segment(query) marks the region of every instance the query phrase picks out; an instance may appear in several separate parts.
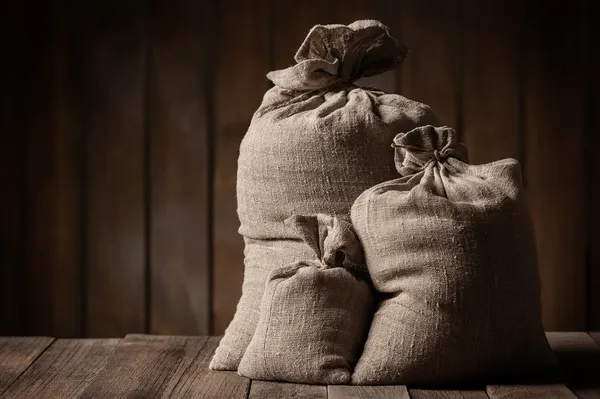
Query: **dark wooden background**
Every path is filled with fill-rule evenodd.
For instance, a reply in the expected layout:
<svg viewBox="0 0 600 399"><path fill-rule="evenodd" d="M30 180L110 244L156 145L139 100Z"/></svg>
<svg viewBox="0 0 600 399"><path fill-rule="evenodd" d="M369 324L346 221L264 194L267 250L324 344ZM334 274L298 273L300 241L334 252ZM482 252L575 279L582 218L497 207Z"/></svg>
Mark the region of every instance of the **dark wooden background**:
<svg viewBox="0 0 600 399"><path fill-rule="evenodd" d="M521 160L537 234L543 290L544 322L548 330L600 329L600 140L599 23L593 0L553 1L479 0L306 0L299 2L267 0L101 0L31 2L6 2L0 15L1 42L0 171L0 334L71 336L122 336L127 333L192 334L222 333L234 313L243 277L242 239L238 236L235 193L236 163L239 143L268 85L265 75L269 70L288 66L305 33L316 23L347 23L364 17L382 19L412 50L399 70L373 79L369 82L431 105L444 123L462 132L475 164L511 156Z"/></svg>

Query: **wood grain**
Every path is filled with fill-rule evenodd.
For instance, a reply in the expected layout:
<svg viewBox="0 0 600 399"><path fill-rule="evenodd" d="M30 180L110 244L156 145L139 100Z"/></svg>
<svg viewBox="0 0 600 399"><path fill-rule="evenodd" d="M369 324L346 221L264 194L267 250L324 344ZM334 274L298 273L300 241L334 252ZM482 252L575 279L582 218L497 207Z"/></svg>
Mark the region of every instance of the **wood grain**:
<svg viewBox="0 0 600 399"><path fill-rule="evenodd" d="M440 125L446 125L454 127L460 132L460 90L461 86L459 29L458 24L458 1L412 0L401 0L399 4L399 18L402 31L401 37L410 50L401 68L401 94L411 99L430 105L438 116Z"/></svg>
<svg viewBox="0 0 600 399"><path fill-rule="evenodd" d="M150 168L151 204L150 239L151 273L150 332L160 334L210 334L211 297L210 244L210 185L211 179L209 121L207 98L207 78L208 30L210 15L209 1L192 2L187 0L169 1L155 1L152 16L152 43L149 73L150 84L148 118L150 126Z"/></svg>
<svg viewBox="0 0 600 399"><path fill-rule="evenodd" d="M313 385L287 383L266 381L252 380L248 399L260 399L264 398L275 399L300 399L304 398L325 399L328 397L327 392L327 386Z"/></svg>
<svg viewBox="0 0 600 399"><path fill-rule="evenodd" d="M468 147L470 162L476 164L491 162L500 159L510 157L523 161L520 139L522 106L521 101L521 50L524 3L517 0L498 0L482 2L475 0L461 0L461 11L462 73L463 125L460 134Z"/></svg>
<svg viewBox="0 0 600 399"><path fill-rule="evenodd" d="M405 386L353 386L331 385L327 387L328 398L333 399L409 399L410 398L408 390Z"/></svg>
<svg viewBox="0 0 600 399"><path fill-rule="evenodd" d="M532 385L510 386L506 385L500 386L487 386L487 393L491 399L527 398L571 399L577 398L574 393L569 390L565 385L559 384L555 384L551 385Z"/></svg>
<svg viewBox="0 0 600 399"><path fill-rule="evenodd" d="M138 397L168 397L180 378L192 363L208 340L205 336L196 338L177 336L163 336L127 335L115 349L114 353L104 368L83 392L80 397L85 398Z"/></svg>
<svg viewBox="0 0 600 399"><path fill-rule="evenodd" d="M202 334L210 331L210 312L214 313L214 332L222 332L231 319L240 294L243 272L242 240L236 232L235 174L239 143L268 84L264 76L268 70L292 65L294 53L313 24L350 21L367 17L379 18L412 49L396 77L381 75L375 86L402 88L402 95L431 104L441 121L464 132L474 163L515 155L525 164L525 178L538 241L545 327L554 330L600 329L600 167L595 155L599 143L600 83L600 52L594 50L600 36L595 4L588 0L568 4L538 0L518 1L433 0L369 1L310 0L298 8L284 2L229 0L225 2L179 0L92 1L55 0L38 5L36 14L19 2L6 3L0 16L0 30L6 62L1 63L0 142L0 265L0 334L45 334L61 336L120 336L130 332Z"/></svg>
<svg viewBox="0 0 600 399"><path fill-rule="evenodd" d="M146 236L145 232L146 126L144 117L147 47L145 27L146 2L142 0L125 2L112 0L100 2L85 2L80 19L81 40L79 52L82 59L81 84L83 88L84 130L87 136L85 175L86 179L86 256L87 335L97 337L113 337L146 330Z"/></svg>
<svg viewBox="0 0 600 399"><path fill-rule="evenodd" d="M575 2L570 7L538 1L529 1L525 54L526 178L528 197L536 234L542 287L543 317L545 330L584 330L586 321L585 246L584 212L583 107L582 53L579 38L579 3ZM561 49L561 56L556 56L556 49Z"/></svg>
<svg viewBox="0 0 600 399"><path fill-rule="evenodd" d="M409 389L411 399L426 399L430 398L435 399L435 398L442 399L460 399L464 398L471 399L484 399L489 397L484 390L462 390L458 389L454 390L435 390L413 389Z"/></svg>
<svg viewBox="0 0 600 399"><path fill-rule="evenodd" d="M4 394L6 397L41 398L73 398L80 394L90 383L97 374L106 364L108 359L118 343L120 339L59 339L52 344L10 387Z"/></svg>
<svg viewBox="0 0 600 399"><path fill-rule="evenodd" d="M0 338L0 394L4 397L159 397L250 398L423 398L487 398L537 398L600 398L600 345L589 334L581 332L547 332L548 340L561 361L569 386L558 384L550 385L488 386L485 390L441 390L407 389L403 386L322 386L260 381L251 381L232 372L216 372L208 370L208 364L221 337L198 337L129 335L124 339L62 339L52 342L53 338ZM594 337L600 341L599 333L593 333Z"/></svg>
<svg viewBox="0 0 600 399"><path fill-rule="evenodd" d="M550 332L546 334L548 341L555 352L560 362L567 385L570 389L574 391L579 398L600 398L600 346L589 334L582 332Z"/></svg>
<svg viewBox="0 0 600 399"><path fill-rule="evenodd" d="M188 367L171 392L172 397L214 398L233 399L247 397L250 386L250 380L232 371L212 371L207 368L221 337L210 337L200 351L193 363Z"/></svg>
<svg viewBox="0 0 600 399"><path fill-rule="evenodd" d="M0 337L0 395L8 389L11 385L38 357L53 341L53 338L45 337Z"/></svg>
<svg viewBox="0 0 600 399"><path fill-rule="evenodd" d="M265 76L269 69L269 38L267 0L261 0L250 2L242 0L225 0L218 3L218 30L215 59L214 82L216 90L214 94L215 120L215 148L213 234L214 240L213 306L214 318L214 334L221 334L233 317L237 302L240 296L243 277L243 239L236 233L240 223L237 216L236 189L237 158L241 140L246 132L253 114L260 104L263 95L267 88L267 82Z"/></svg>
<svg viewBox="0 0 600 399"><path fill-rule="evenodd" d="M62 337L73 337L82 335L81 243L82 231L80 218L82 194L81 167L82 162L80 132L76 94L73 85L74 66L70 47L72 40L72 19L65 0L53 2L51 9L46 10L45 49L39 64L40 70L36 77L32 79L37 88L29 104L26 129L26 145L27 247L26 267L23 274L28 294L24 306L25 331L29 334L41 335L50 334Z"/></svg>

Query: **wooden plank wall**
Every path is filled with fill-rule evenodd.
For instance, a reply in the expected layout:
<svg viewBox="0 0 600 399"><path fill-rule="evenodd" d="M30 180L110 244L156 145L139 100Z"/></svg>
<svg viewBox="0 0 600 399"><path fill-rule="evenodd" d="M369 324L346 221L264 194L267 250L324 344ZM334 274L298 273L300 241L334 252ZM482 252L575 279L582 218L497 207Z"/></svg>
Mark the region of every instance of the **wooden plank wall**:
<svg viewBox="0 0 600 399"><path fill-rule="evenodd" d="M1 40L6 58L0 65L2 80L0 115L0 182L0 334L71 336L122 336L128 333L191 334L222 333L233 315L243 279L243 243L237 232L235 186L238 146L268 84L266 71L292 65L294 52L311 26L317 23L348 23L361 18L379 18L412 49L404 64L396 71L363 81L432 105L442 123L456 127L463 135L475 164L511 156L522 161L539 249L545 327L549 330L600 329L600 165L598 161L600 100L598 41L600 37L596 8L591 0L565 2L498 0L304 1L299 7L270 0L174 0L91 1L47 0L34 10L17 2L7 5L0 17Z"/></svg>

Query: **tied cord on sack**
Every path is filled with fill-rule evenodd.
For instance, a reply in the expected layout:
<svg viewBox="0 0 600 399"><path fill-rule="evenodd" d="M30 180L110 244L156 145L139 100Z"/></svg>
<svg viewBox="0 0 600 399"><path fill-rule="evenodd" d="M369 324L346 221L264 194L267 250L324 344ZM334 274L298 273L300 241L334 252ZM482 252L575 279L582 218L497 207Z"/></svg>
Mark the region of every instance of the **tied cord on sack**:
<svg viewBox="0 0 600 399"><path fill-rule="evenodd" d="M467 151L465 146L458 141L458 135L452 128L446 127L436 127L430 125L416 128L405 134L400 132L394 139L392 145L395 149L395 160L396 168L402 176L406 176L415 174L423 170L432 162L441 163L445 162L449 157L453 157L465 162L467 161Z"/></svg>
<svg viewBox="0 0 600 399"><path fill-rule="evenodd" d="M364 279L366 272L363 250L351 224L346 221L337 218L322 214L318 214L310 216L293 215L284 221L285 225L294 230L298 235L315 253L321 267L327 268L342 267Z"/></svg>
<svg viewBox="0 0 600 399"><path fill-rule="evenodd" d="M371 20L361 20L348 25L317 25L311 29L295 56L296 65L280 70L269 72L266 77L283 89L313 91L337 85L348 85L360 78L380 74L395 67L402 62L408 52L408 48L389 35L388 28L379 21Z"/></svg>

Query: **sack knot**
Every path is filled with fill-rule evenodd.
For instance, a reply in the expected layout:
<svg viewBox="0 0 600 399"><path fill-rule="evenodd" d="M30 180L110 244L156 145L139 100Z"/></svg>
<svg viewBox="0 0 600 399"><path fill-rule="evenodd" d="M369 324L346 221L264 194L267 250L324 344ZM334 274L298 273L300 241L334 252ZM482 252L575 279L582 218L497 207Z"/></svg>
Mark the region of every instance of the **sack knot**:
<svg viewBox="0 0 600 399"><path fill-rule="evenodd" d="M440 151L438 150L434 150L434 155L435 159L439 162L441 162L446 159L449 155L450 151L444 150Z"/></svg>
<svg viewBox="0 0 600 399"><path fill-rule="evenodd" d="M429 125L414 129L406 133L400 133L394 139L392 145L395 149L395 158L396 168L401 175L405 176L414 174L419 172L432 162L443 163L450 157L454 157L463 161L467 161L467 156L466 147L458 141L457 133L452 129L448 127L436 127Z"/></svg>
<svg viewBox="0 0 600 399"><path fill-rule="evenodd" d="M292 90L316 90L331 87L341 83L351 83L360 78L380 74L395 67L402 62L409 49L390 35L387 27L377 20L361 20L348 25L317 25L313 27L300 47L295 56L296 65L282 70L273 71L267 74L267 78L281 88Z"/></svg>
<svg viewBox="0 0 600 399"><path fill-rule="evenodd" d="M351 224L343 219L322 214L305 216L303 215L292 215L284 221L285 225L295 231L298 236L309 246L312 248L319 263L325 268L340 267L344 267L352 271L362 271L365 262L362 248Z"/></svg>

